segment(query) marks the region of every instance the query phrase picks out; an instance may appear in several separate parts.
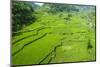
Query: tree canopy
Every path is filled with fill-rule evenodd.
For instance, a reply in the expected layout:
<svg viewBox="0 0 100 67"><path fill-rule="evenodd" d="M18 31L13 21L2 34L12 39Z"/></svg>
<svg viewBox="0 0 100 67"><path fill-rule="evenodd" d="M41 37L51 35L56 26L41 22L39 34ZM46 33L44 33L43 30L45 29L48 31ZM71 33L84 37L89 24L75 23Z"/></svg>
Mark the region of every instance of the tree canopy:
<svg viewBox="0 0 100 67"><path fill-rule="evenodd" d="M21 2L13 1L12 6L12 31L14 32L15 31L19 31L17 30L22 29L23 26L27 24L29 24L33 21L35 20L35 16L33 15L34 13L33 14L34 10L33 8L29 3L23 2Z"/></svg>

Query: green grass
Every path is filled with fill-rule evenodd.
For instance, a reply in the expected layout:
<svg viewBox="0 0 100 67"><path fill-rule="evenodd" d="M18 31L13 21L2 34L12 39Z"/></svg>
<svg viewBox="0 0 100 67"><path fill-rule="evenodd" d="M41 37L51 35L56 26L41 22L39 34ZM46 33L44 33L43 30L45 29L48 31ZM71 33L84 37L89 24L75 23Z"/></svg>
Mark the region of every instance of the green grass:
<svg viewBox="0 0 100 67"><path fill-rule="evenodd" d="M59 42L59 39L60 37L58 35L46 35L45 37L33 43L29 44L27 47L24 48L23 50L22 50L17 54L13 57L13 64L25 64L26 62L27 64L32 64L33 63L33 64L38 64L40 60L41 61L43 57L44 58L49 52L52 51L53 48L56 46L55 44L56 44L57 42ZM49 38L49 41L48 41L48 38ZM22 59L23 61L21 61ZM25 59L25 58L27 58ZM48 45L47 45L48 44ZM17 58L17 59L16 58ZM16 59L16 60L15 59Z"/></svg>
<svg viewBox="0 0 100 67"><path fill-rule="evenodd" d="M77 15L73 14L73 16L68 21L63 18L68 17L65 15L62 16L64 17L59 17L58 13L57 15L46 15L42 16L36 21L32 24L23 28L21 31L26 31L33 30L35 31L25 32L17 32L21 34L13 36L12 41L12 55L13 55L12 59L12 63L15 65L35 64L40 64L55 63L70 62L83 61L87 61L96 60L95 57L95 30L90 30L91 27L87 24L88 22L89 21L85 18L81 18L80 16L84 16L81 14ZM88 48L88 45L92 45L92 48ZM60 46L58 46L60 42L61 43L63 44ZM90 44L88 44L88 43L90 39ZM39 30L37 29L40 28ZM42 28L44 29L41 29Z"/></svg>

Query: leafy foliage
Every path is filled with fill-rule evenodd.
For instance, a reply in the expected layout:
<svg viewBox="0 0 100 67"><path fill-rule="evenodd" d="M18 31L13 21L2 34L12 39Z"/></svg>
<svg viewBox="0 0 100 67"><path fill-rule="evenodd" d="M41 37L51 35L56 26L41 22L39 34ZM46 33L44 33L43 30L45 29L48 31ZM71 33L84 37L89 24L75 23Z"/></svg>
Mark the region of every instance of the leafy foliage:
<svg viewBox="0 0 100 67"><path fill-rule="evenodd" d="M46 7L44 8L47 8L50 12L54 13L61 12L70 12L74 11L78 12L79 11L75 6L71 5L59 4L53 4L50 3L42 5Z"/></svg>
<svg viewBox="0 0 100 67"><path fill-rule="evenodd" d="M27 2L21 2L13 1L12 6L12 31L14 32L19 30L23 28L22 27L26 25L32 23L30 22L35 21L35 18L33 14L35 13L33 13L34 11L34 10L31 5L26 3Z"/></svg>

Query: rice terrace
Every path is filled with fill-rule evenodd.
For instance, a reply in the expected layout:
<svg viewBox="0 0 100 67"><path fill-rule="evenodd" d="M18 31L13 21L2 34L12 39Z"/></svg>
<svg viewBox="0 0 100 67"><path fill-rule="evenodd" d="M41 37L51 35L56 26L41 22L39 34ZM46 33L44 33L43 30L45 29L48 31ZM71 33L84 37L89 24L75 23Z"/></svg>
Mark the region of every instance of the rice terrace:
<svg viewBox="0 0 100 67"><path fill-rule="evenodd" d="M26 1L12 1L12 30L11 49L12 61L12 65L18 65L43 64L62 63L72 62L91 61L95 61L96 59L96 19L95 21L96 17L96 7L92 5L81 5L69 4L51 3L42 3Z"/></svg>

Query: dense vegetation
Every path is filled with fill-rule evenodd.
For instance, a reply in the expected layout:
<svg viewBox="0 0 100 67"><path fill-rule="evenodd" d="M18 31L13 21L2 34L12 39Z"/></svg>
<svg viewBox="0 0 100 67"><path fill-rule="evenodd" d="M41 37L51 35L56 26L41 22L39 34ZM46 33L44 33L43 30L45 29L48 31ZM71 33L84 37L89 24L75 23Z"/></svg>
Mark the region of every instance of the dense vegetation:
<svg viewBox="0 0 100 67"><path fill-rule="evenodd" d="M30 4L23 2L24 3L20 2L17 2L13 1L12 6L12 31L15 32L21 29L22 29L22 27L28 24L29 24L35 20L34 11L34 10Z"/></svg>
<svg viewBox="0 0 100 67"><path fill-rule="evenodd" d="M53 13L54 15L54 13L63 12L70 12L77 11L78 13L78 10L75 6L69 5L66 6L65 4L44 4L43 6L47 8L48 10L49 8L49 12Z"/></svg>
<svg viewBox="0 0 100 67"><path fill-rule="evenodd" d="M13 65L17 65L36 64L45 64L56 63L71 62L88 61L92 61L96 60L95 51L95 27L96 29L95 22L95 6L88 6L74 5L56 4L44 3L41 5L36 4L38 3L30 2L24 2L14 1L13 4L12 13L15 16L12 16L12 25L13 33L16 35L12 35L12 63Z"/></svg>

